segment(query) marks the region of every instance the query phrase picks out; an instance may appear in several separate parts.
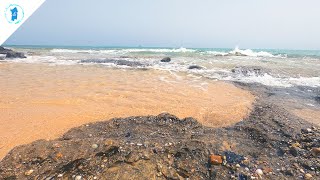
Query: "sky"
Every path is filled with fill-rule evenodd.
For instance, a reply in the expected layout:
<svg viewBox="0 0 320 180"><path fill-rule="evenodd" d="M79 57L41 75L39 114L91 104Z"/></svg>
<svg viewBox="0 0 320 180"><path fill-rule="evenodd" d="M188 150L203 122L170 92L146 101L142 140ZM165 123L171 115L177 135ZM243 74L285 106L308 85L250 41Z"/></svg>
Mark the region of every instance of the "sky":
<svg viewBox="0 0 320 180"><path fill-rule="evenodd" d="M320 0L314 0L196 0L48 0L7 40L6 44L13 45L50 45L73 46L128 46L133 47L137 46L154 47L190 47L223 48L232 48L236 46L243 48L299 49L320 49Z"/></svg>

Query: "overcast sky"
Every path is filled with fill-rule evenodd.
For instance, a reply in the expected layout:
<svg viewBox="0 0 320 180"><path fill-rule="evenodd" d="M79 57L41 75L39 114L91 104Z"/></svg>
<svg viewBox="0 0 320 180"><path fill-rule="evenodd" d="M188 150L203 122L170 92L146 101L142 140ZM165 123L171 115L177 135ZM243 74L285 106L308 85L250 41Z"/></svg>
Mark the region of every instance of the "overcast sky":
<svg viewBox="0 0 320 180"><path fill-rule="evenodd" d="M320 49L320 0L314 0L111 0L47 0L39 10L25 22L6 43L12 45L65 45L108 46L135 46L178 47L207 47L211 48L226 47L234 48L237 44L242 48L270 48L293 49Z"/></svg>

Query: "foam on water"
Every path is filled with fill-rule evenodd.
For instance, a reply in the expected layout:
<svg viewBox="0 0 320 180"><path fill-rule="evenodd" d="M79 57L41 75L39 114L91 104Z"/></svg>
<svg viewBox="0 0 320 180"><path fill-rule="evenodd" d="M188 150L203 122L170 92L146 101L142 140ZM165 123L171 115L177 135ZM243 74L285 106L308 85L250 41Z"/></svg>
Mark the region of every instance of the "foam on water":
<svg viewBox="0 0 320 180"><path fill-rule="evenodd" d="M51 52L54 53L80 53L97 54L95 53L107 54L122 55L130 53L140 53L144 52L159 53L190 53L195 52L197 51L193 49L189 49L181 47L182 48L174 49L161 49L151 48L147 49L143 48L123 49L85 49L52 49Z"/></svg>
<svg viewBox="0 0 320 180"><path fill-rule="evenodd" d="M124 55L132 53L194 53L197 55L204 55L225 56L239 56L260 57L285 57L285 55L278 55L276 56L268 52L262 51L258 51L256 52L250 49L242 50L237 47L234 49L230 51L214 51L210 50L194 49L185 48L181 47L181 48L174 49L164 48L128 48L118 49L114 48L108 49L53 49L49 52L54 53L70 53L77 54L75 53L84 54L99 54L120 55Z"/></svg>

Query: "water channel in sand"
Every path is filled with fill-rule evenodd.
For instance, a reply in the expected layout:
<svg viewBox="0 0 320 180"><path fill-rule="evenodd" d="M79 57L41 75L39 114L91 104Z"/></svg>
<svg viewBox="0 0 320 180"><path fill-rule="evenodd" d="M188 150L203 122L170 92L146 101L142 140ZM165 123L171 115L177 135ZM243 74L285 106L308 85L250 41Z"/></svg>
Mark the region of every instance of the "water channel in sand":
<svg viewBox="0 0 320 180"><path fill-rule="evenodd" d="M181 73L173 73L168 71L146 70L114 69L97 66L74 65L70 66L51 66L47 64L0 63L0 160L11 149L15 146L31 142L38 139L50 139L57 138L69 129L85 123L106 120L116 117L123 117L143 115L156 115L163 112L168 112L176 115L181 118L193 116L206 126L226 126L239 121L248 114L255 97L250 93L227 83L195 77Z"/></svg>

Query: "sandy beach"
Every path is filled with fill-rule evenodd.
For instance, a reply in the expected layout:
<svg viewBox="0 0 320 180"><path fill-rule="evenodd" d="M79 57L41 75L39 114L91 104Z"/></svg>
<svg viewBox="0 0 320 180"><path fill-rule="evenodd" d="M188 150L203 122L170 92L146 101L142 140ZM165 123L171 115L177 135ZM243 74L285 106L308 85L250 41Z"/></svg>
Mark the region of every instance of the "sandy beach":
<svg viewBox="0 0 320 180"><path fill-rule="evenodd" d="M168 112L176 115L180 118L193 117L206 126L215 127L227 126L240 121L247 116L251 109L255 98L250 92L238 88L231 84L202 78L198 79L188 76L183 73L170 73L166 71L150 70L111 69L98 66L85 66L81 65L71 66L58 66L45 64L3 63L0 67L0 142L0 160L15 146L32 142L39 139L52 139L57 138L71 128L87 123L110 119L116 117L122 117L152 115Z"/></svg>
<svg viewBox="0 0 320 180"><path fill-rule="evenodd" d="M0 62L0 159L0 179L23 179L28 178L51 179L133 179L137 178L156 179L228 179L232 178L245 179L301 179L319 176L320 131L319 106L320 98L319 94L318 59L312 58L303 61L295 56L289 57L274 55L267 52L257 52L237 49L212 55L213 50L185 49L132 49L128 48L84 49L66 49L37 48L33 49L20 49L30 56L24 59L24 54L13 51L7 52L19 56L15 59L6 59ZM173 57L164 56L163 52ZM295 62L294 67L289 64Z"/></svg>

